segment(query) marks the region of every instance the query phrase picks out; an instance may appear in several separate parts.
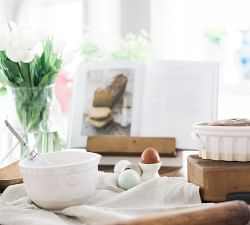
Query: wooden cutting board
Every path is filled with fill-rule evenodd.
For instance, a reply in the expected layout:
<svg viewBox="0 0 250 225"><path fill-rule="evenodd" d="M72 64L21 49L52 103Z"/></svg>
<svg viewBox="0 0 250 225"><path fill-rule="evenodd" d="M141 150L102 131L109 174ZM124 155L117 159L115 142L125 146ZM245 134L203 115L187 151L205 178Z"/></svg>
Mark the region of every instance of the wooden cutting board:
<svg viewBox="0 0 250 225"><path fill-rule="evenodd" d="M241 196L241 199L249 198L250 194L250 162L232 162L209 160L204 160L197 156L199 155L192 155L188 157L188 181L197 185L200 186L201 197L203 201L214 202L218 202L228 200L232 196Z"/></svg>
<svg viewBox="0 0 250 225"><path fill-rule="evenodd" d="M5 188L9 186L10 185L17 184L22 182L22 178L18 163L20 161L18 161L0 169L0 192L3 192Z"/></svg>

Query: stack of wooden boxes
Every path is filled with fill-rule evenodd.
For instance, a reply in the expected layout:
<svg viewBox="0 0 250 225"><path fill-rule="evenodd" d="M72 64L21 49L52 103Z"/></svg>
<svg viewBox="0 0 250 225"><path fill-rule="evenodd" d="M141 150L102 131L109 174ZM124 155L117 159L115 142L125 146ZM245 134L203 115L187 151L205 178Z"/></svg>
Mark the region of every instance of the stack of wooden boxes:
<svg viewBox="0 0 250 225"><path fill-rule="evenodd" d="M200 186L201 197L204 202L217 202L236 199L246 200L244 201L250 202L250 162L230 162L220 161L205 159L200 158L198 155L192 155L188 157L188 178L189 182L193 183Z"/></svg>

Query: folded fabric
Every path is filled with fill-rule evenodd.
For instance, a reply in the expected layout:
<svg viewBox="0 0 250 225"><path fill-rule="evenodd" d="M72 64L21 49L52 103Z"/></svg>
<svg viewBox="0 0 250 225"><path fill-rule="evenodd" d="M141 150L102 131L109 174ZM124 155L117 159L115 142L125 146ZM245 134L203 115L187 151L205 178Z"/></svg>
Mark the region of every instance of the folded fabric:
<svg viewBox="0 0 250 225"><path fill-rule="evenodd" d="M160 177L140 184L126 191L117 186L117 176L112 173L99 172L99 182L95 193L85 204L77 206L70 207L56 212L48 211L38 208L27 196L23 184L15 185L8 187L4 192L0 198L0 224L9 225L39 225L37 224L46 225L61 225L66 224L70 225L85 224L105 224L138 217L151 213L173 210L188 207L196 206L201 204L199 192L199 187L193 184L187 182L184 178Z"/></svg>

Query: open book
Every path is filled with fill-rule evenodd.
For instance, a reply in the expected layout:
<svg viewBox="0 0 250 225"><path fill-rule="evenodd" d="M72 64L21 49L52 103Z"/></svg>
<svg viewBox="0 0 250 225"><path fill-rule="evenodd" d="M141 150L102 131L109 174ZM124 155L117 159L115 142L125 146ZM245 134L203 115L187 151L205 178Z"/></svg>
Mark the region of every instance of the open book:
<svg viewBox="0 0 250 225"><path fill-rule="evenodd" d="M218 64L209 62L167 61L154 61L145 63L127 62L118 62L109 62L81 63L77 69L74 84L72 109L69 123L68 142L68 146L73 147L84 147L86 140L84 137L94 135L124 135L139 136L162 137L176 137L176 147L180 149L193 149L190 135L193 123L199 121L216 120L217 112L218 84Z"/></svg>

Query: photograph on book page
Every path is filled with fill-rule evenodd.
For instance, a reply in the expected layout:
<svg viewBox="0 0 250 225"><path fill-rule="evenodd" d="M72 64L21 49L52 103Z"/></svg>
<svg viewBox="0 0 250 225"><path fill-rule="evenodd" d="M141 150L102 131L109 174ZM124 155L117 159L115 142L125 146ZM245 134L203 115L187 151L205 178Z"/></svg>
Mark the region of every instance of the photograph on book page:
<svg viewBox="0 0 250 225"><path fill-rule="evenodd" d="M90 70L87 74L86 89L84 90L84 107L82 123L82 129L81 131L82 135L90 136L101 135L130 135L132 111L134 78L134 71L127 69L108 69L106 70Z"/></svg>
<svg viewBox="0 0 250 225"><path fill-rule="evenodd" d="M139 136L141 109L141 102L143 91L144 82L143 73L143 63L120 61L115 62L100 62L96 63L90 62L81 62L79 65L75 75L75 79L73 89L72 105L70 114L67 144L70 147L81 147L86 145L86 137L91 136L108 135L131 136Z"/></svg>

